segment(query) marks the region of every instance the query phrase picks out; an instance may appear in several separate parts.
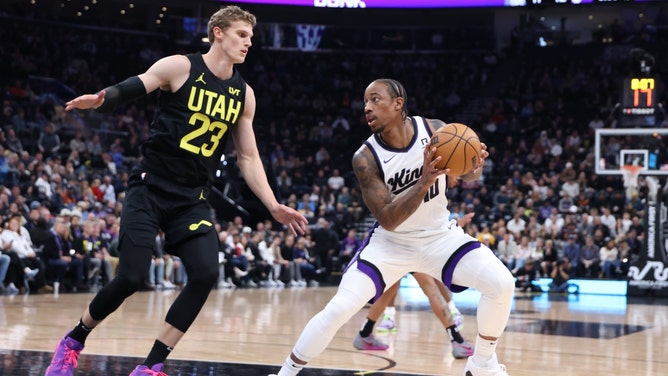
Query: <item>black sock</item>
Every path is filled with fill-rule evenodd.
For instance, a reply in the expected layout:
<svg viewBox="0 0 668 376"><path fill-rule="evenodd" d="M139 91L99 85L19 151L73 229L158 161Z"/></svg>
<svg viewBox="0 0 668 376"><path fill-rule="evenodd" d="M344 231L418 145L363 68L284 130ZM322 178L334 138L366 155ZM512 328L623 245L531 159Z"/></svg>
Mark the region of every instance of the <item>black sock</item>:
<svg viewBox="0 0 668 376"><path fill-rule="evenodd" d="M450 337L451 341L453 341L459 343L463 343L464 341L463 337L462 337L457 328L456 325L452 325L446 329L447 332Z"/></svg>
<svg viewBox="0 0 668 376"><path fill-rule="evenodd" d="M148 356L142 364L150 368L156 364L163 363L169 354L173 349L158 340L155 340L154 344Z"/></svg>
<svg viewBox="0 0 668 376"><path fill-rule="evenodd" d="M359 333L361 337L365 338L372 334L373 330L374 327L376 322L367 318L367 319L365 323Z"/></svg>
<svg viewBox="0 0 668 376"><path fill-rule="evenodd" d="M87 327L83 324L81 318L78 323L75 327L67 336L81 343L82 344L84 344L87 337L89 335L93 328L89 328Z"/></svg>

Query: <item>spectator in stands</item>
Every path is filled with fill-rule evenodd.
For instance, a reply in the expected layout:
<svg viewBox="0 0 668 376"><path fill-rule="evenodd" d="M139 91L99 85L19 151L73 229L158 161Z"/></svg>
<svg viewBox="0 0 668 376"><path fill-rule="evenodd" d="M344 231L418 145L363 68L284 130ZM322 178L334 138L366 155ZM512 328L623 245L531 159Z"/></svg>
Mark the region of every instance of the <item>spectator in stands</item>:
<svg viewBox="0 0 668 376"><path fill-rule="evenodd" d="M616 232L616 224L617 220L612 214L610 208L605 206L601 208L602 212L600 218L600 223L608 227L609 230L607 235L613 237L618 234Z"/></svg>
<svg viewBox="0 0 668 376"><path fill-rule="evenodd" d="M90 289L84 283L84 266L83 259L75 256L76 252L73 246L71 234L69 230L69 222L63 217L55 217L53 225L49 237L45 239L43 254L47 270L47 274L55 282L63 282L66 274L70 274L72 279L71 286L77 291L87 291Z"/></svg>
<svg viewBox="0 0 668 376"><path fill-rule="evenodd" d="M106 222L111 223L108 225L103 221L98 221L99 225L100 237L104 246L103 250L106 250L104 256L111 264L111 278L113 279L117 274L118 267L120 263L117 245L118 243L118 238L120 227L120 218L118 217L108 216ZM74 209L72 213L73 217L77 215L78 210ZM115 244L115 246L111 246Z"/></svg>
<svg viewBox="0 0 668 376"><path fill-rule="evenodd" d="M338 195L343 187L345 186L345 179L341 176L341 172L338 168L334 168L331 175L327 181L327 186L329 187L333 194Z"/></svg>
<svg viewBox="0 0 668 376"><path fill-rule="evenodd" d="M340 190L336 195L336 203L341 203L347 210L350 205L353 198L350 193L350 188L347 186L342 186Z"/></svg>
<svg viewBox="0 0 668 376"><path fill-rule="evenodd" d="M230 261L234 255L235 250L233 246L227 241L229 232L222 230L218 232L219 242L219 271L221 268L218 284L218 288L231 288L236 287L232 279L234 272Z"/></svg>
<svg viewBox="0 0 668 376"><path fill-rule="evenodd" d="M555 246L553 239L546 239L544 242L544 246L542 252L542 258L538 261L540 264L540 271L543 277L547 277L551 275L552 268L554 264L559 258L559 253ZM570 235L574 238L575 238L575 235Z"/></svg>
<svg viewBox="0 0 668 376"><path fill-rule="evenodd" d="M494 235L490 230L490 227L486 224L485 224L481 226L481 231L477 234L476 239L477 237L478 241L483 242L483 240L487 241L487 244L490 249L496 249L496 239Z"/></svg>
<svg viewBox="0 0 668 376"><path fill-rule="evenodd" d="M290 266L289 271L290 271L289 278L286 284L289 287L306 286L306 282L302 278L300 266L295 262L295 254L294 250L296 246L296 239L294 235L290 234L286 234L280 246L280 250L282 258L288 262Z"/></svg>
<svg viewBox="0 0 668 376"><path fill-rule="evenodd" d="M578 262L578 269L577 275L587 278L599 278L600 262L600 248L594 242L594 237L590 235L585 237L585 242L580 251L580 258Z"/></svg>
<svg viewBox="0 0 668 376"><path fill-rule="evenodd" d="M232 236L233 251L232 256L230 259L230 263L233 273L232 278L236 286L247 287L250 281L249 273L251 272L251 264L242 241L244 238L238 233L234 233Z"/></svg>
<svg viewBox="0 0 668 376"><path fill-rule="evenodd" d="M261 281L261 286L270 286L272 287L281 286L278 282L280 279L280 268L275 268L276 262L273 250L271 247L271 242L273 239L268 233L262 230L264 226L264 222L258 222L256 229L257 239L257 245L261 260L267 264L267 277L265 281Z"/></svg>
<svg viewBox="0 0 668 376"><path fill-rule="evenodd" d="M6 141L5 142L9 150L17 154L23 153L23 144L20 138L18 137L14 128L8 128L7 131Z"/></svg>
<svg viewBox="0 0 668 376"><path fill-rule="evenodd" d="M84 238L84 247L90 248L91 257L99 261L99 265L100 281L103 285L111 281L115 276L113 269L113 264L112 257L108 251L109 242L104 239L101 233L101 229L104 219L94 218L87 221L84 225L84 228L89 222L91 225L89 238ZM92 243L92 247L88 246ZM94 283L97 281L91 281Z"/></svg>
<svg viewBox="0 0 668 376"><path fill-rule="evenodd" d="M82 259L84 266L84 280L87 281L95 274L101 272L100 264L101 263L99 259L92 260L94 259L92 252L95 245L94 242L89 241L91 237L93 224L89 221L81 224L80 218L73 219L78 228L74 228L73 229L71 211L66 208L60 211L59 216L66 220L69 225L69 231L72 237L72 245L76 252L75 256Z"/></svg>
<svg viewBox="0 0 668 376"><path fill-rule="evenodd" d="M516 238L521 238L521 233L525 230L527 222L523 217L524 215L524 207L518 207L514 214L512 219L507 222L506 227L507 231L511 234Z"/></svg>
<svg viewBox="0 0 668 376"><path fill-rule="evenodd" d="M116 197L115 188L112 181L112 177L109 175L104 175L102 182L99 187L102 194L102 199L101 201L110 205L114 205L116 201Z"/></svg>
<svg viewBox="0 0 668 376"><path fill-rule="evenodd" d="M357 237L357 231L354 229L349 229L346 237L340 242L339 253L339 270L343 270L351 260L362 243Z"/></svg>
<svg viewBox="0 0 668 376"><path fill-rule="evenodd" d="M569 287L569 280L571 277L572 272L572 268L568 259L566 258L562 258L554 262L551 274L552 281L549 286L549 292L567 292Z"/></svg>
<svg viewBox="0 0 668 376"><path fill-rule="evenodd" d="M539 273L535 266L536 264L535 260L531 259L527 259L527 262L523 266L519 268L513 273L516 278L515 287L521 291L542 292L541 288L535 283L538 279Z"/></svg>
<svg viewBox="0 0 668 376"><path fill-rule="evenodd" d="M271 286L273 270L273 261L270 257L268 260L265 256L270 256L265 252L263 253L260 248L260 243L264 243L264 233L260 231L255 231L247 236L248 241L246 243L246 253L251 252L253 256L253 261L254 276L256 283L262 286ZM265 243L263 248L267 248Z"/></svg>
<svg viewBox="0 0 668 376"><path fill-rule="evenodd" d="M339 248L340 241L337 232L332 229L330 223L323 217L318 217L316 224L311 230L311 238L312 242L311 253L315 258L314 266L316 267L317 272L321 274L327 271L333 271L332 259Z"/></svg>
<svg viewBox="0 0 668 376"><path fill-rule="evenodd" d="M287 198L291 193L293 191L292 180L286 169L282 169L279 174L277 178L277 182L278 192L282 198Z"/></svg>
<svg viewBox="0 0 668 376"><path fill-rule="evenodd" d="M621 272L619 254L619 250L615 238L611 237L607 237L605 240L605 244L599 249L599 253L601 273L598 278L612 279Z"/></svg>
<svg viewBox="0 0 668 376"><path fill-rule="evenodd" d="M575 201L573 197L568 193L567 192L563 192L563 196L559 200L558 204L558 208L559 212L563 214L577 212L579 208L575 205Z"/></svg>
<svg viewBox="0 0 668 376"><path fill-rule="evenodd" d="M317 286L318 282L314 279L316 269L314 263L316 258L311 256L310 252L306 246L308 240L304 237L300 237L294 241L294 247L292 247L292 264L294 265L295 273L292 285L303 286L309 285L310 286ZM299 269L299 273L295 272Z"/></svg>
<svg viewBox="0 0 668 376"><path fill-rule="evenodd" d="M92 137L86 144L85 153L93 164L98 166L101 161L101 156L105 149L102 144L101 139L98 133L95 133Z"/></svg>
<svg viewBox="0 0 668 376"><path fill-rule="evenodd" d="M575 234L567 234L566 237L566 241L562 248L562 253L564 258L567 258L574 270L574 274L580 276L580 259L582 256L582 251L580 245L580 241L578 241L578 236Z"/></svg>
<svg viewBox="0 0 668 376"><path fill-rule="evenodd" d="M629 261L632 263L635 263L639 257L642 250L642 242L637 236L635 229L629 229L625 236L625 240L628 246Z"/></svg>
<svg viewBox="0 0 668 376"><path fill-rule="evenodd" d="M56 132L53 124L51 122L45 126L38 139L37 144L40 152L42 152L45 158L51 158L56 157L60 149L61 145L61 141L59 136Z"/></svg>
<svg viewBox="0 0 668 376"><path fill-rule="evenodd" d="M12 289L6 286L6 278L8 269L11 261L10 256L1 252L0 253L0 294L4 295L12 293L13 294L17 294L19 291L16 286Z"/></svg>
<svg viewBox="0 0 668 376"><path fill-rule="evenodd" d="M335 231L340 239L344 237L347 233L347 230L353 226L353 218L350 212L345 208L343 204L337 203L334 207L333 211L327 213L327 217L330 224L331 229Z"/></svg>
<svg viewBox="0 0 668 376"><path fill-rule="evenodd" d="M568 197L573 199L579 196L580 190L580 188L577 182L574 177L572 178L569 177L562 185L561 188L560 195L565 197L568 196Z"/></svg>
<svg viewBox="0 0 668 376"><path fill-rule="evenodd" d="M498 243L496 248L498 257L506 266L510 270L516 269L516 263L517 251L518 247L517 244L514 240L514 236L510 232L506 231L504 227L500 235L501 238Z"/></svg>
<svg viewBox="0 0 668 376"><path fill-rule="evenodd" d="M72 152L76 152L77 156L82 153L85 153L87 149L86 142L84 139L84 136L82 131L77 131L74 136L73 136L69 142L69 147Z"/></svg>
<svg viewBox="0 0 668 376"><path fill-rule="evenodd" d="M601 119L601 117L599 113L595 113L592 119L589 121L588 126L591 131L602 128L605 126L605 122Z"/></svg>
<svg viewBox="0 0 668 376"><path fill-rule="evenodd" d="M645 228L644 224L641 223L641 220L639 215L633 215L631 219L632 223L629 227L629 231L634 230L636 235L638 239L644 239L645 237Z"/></svg>
<svg viewBox="0 0 668 376"><path fill-rule="evenodd" d="M9 283L9 290L20 286L20 290L24 290L24 277L30 281L30 289L34 292L42 292L53 291L49 288L46 288L45 271L44 265L33 249L31 241L27 232L21 225L22 215L17 212L9 217L6 223L5 227L0 235L0 239L2 246L2 252L10 257L10 262L8 271L6 274L6 279Z"/></svg>
<svg viewBox="0 0 668 376"><path fill-rule="evenodd" d="M535 252L535 248L530 242L529 236L525 235L520 236L520 241L517 245L517 249L515 255L515 264L512 270L514 272L521 267L525 265L528 260L533 259Z"/></svg>
<svg viewBox="0 0 668 376"><path fill-rule="evenodd" d="M291 282L292 280L291 276L292 272L291 267L291 262L283 258L281 250L281 244L283 240L281 236L277 235L272 238L271 243L269 247L272 253L273 265L274 270L273 275L274 281L278 287L284 287L287 282Z"/></svg>

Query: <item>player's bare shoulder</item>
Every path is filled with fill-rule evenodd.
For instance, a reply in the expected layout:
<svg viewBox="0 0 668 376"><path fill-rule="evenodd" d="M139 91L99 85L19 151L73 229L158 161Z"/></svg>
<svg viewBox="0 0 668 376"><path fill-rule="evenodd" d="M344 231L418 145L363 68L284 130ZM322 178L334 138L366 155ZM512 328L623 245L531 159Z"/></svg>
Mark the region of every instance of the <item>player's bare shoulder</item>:
<svg viewBox="0 0 668 376"><path fill-rule="evenodd" d="M367 207L374 215L378 217L380 209L391 200L390 194L383 180L376 160L369 146L363 145L354 154L352 162L355 174L358 180L364 202Z"/></svg>
<svg viewBox="0 0 668 376"><path fill-rule="evenodd" d="M362 145L353 155L352 163L354 171L358 179L361 183L364 179L377 178L379 174L379 170L372 152L367 145Z"/></svg>
<svg viewBox="0 0 668 376"><path fill-rule="evenodd" d="M147 87L147 91L150 92L159 87L163 90L167 91L176 92L182 86L189 76L191 64L188 58L184 55L172 55L162 58L157 61L144 73L139 76Z"/></svg>

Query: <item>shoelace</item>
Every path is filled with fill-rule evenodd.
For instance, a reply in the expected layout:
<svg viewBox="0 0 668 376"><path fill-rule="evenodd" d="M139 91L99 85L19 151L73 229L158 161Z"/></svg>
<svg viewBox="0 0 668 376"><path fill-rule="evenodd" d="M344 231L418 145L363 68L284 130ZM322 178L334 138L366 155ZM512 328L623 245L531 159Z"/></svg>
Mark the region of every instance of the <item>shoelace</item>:
<svg viewBox="0 0 668 376"><path fill-rule="evenodd" d="M63 363L61 368L63 369L71 367L76 368L78 364L78 360L79 354L80 353L75 350L74 350L67 348L64 355L63 359Z"/></svg>

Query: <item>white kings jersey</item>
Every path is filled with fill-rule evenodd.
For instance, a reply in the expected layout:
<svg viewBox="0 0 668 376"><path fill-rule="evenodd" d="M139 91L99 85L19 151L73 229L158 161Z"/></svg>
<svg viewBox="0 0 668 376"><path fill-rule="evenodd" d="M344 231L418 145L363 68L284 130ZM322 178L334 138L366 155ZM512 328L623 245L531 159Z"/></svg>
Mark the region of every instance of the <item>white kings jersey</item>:
<svg viewBox="0 0 668 376"><path fill-rule="evenodd" d="M424 149L429 144L432 133L423 117L409 117L414 127L414 136L406 148L398 149L390 147L382 142L378 134L373 134L364 142L372 151L382 178L391 194L392 198L400 197L417 183L422 173L424 159L423 155ZM448 201L446 196L447 180L446 175L441 175L431 187L425 196L423 202L414 213L398 226L394 231L403 235L410 233L420 236L427 236L434 233L443 231L452 225L448 208Z"/></svg>

